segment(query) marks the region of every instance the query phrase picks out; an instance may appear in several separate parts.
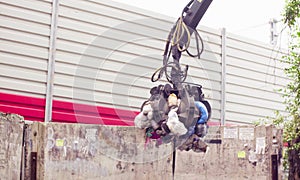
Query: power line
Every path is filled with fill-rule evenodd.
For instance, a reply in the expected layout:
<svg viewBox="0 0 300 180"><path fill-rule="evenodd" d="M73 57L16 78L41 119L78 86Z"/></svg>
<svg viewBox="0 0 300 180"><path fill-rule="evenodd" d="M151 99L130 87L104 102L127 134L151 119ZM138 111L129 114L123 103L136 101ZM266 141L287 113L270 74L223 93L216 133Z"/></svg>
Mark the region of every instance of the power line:
<svg viewBox="0 0 300 180"><path fill-rule="evenodd" d="M269 24L269 22L264 22L266 23L262 23L260 24L254 25L239 29L231 31L234 33L237 33L243 31L254 29L260 27L265 26Z"/></svg>

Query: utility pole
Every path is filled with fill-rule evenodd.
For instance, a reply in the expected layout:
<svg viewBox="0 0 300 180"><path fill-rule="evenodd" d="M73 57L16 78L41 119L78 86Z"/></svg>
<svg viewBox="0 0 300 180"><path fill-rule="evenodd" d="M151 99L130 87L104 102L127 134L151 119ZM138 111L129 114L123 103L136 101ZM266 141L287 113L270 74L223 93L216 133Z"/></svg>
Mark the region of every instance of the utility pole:
<svg viewBox="0 0 300 180"><path fill-rule="evenodd" d="M269 22L270 26L270 44L275 46L277 43L278 34L277 31L277 23L278 21L276 19L272 18L272 20L271 18Z"/></svg>

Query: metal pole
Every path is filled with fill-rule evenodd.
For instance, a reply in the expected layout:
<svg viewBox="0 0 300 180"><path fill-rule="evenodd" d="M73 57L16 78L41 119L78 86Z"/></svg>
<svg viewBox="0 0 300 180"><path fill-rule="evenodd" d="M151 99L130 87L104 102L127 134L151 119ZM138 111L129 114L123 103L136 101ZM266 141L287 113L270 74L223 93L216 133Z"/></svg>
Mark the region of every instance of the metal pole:
<svg viewBox="0 0 300 180"><path fill-rule="evenodd" d="M222 74L221 85L221 125L225 125L226 119L226 38L227 40L226 29L224 28L222 28L221 35L222 40L221 43L221 61L222 69L221 76Z"/></svg>
<svg viewBox="0 0 300 180"><path fill-rule="evenodd" d="M270 26L270 34L271 32L270 37L270 44L275 46L277 43L278 34L277 33L277 25L278 21L276 19L272 18L269 22Z"/></svg>
<svg viewBox="0 0 300 180"><path fill-rule="evenodd" d="M45 122L50 122L52 119L52 113L53 93L54 78L55 66L55 60L56 46L57 26L58 16L59 0L53 0L52 3L52 9L51 20L50 33L48 62L47 81L46 96L45 115Z"/></svg>
<svg viewBox="0 0 300 180"><path fill-rule="evenodd" d="M174 139L173 142L173 147L172 162L172 180L175 180L175 174L176 160L176 142L177 144L176 139Z"/></svg>
<svg viewBox="0 0 300 180"><path fill-rule="evenodd" d="M271 154L271 168L272 166L271 170L272 180L278 180L278 159L277 154L273 154L272 156Z"/></svg>

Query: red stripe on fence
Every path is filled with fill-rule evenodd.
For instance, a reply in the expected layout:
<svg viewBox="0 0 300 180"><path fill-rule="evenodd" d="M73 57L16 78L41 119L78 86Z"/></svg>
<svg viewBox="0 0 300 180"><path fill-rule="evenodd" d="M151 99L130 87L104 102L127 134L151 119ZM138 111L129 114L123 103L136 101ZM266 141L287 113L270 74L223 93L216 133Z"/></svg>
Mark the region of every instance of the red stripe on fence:
<svg viewBox="0 0 300 180"><path fill-rule="evenodd" d="M128 110L124 110L115 108L107 107L93 105L89 105L63 101L55 100L53 101L52 118L52 122L76 123L97 124L109 125L128 126L133 126L134 122L133 121L138 112ZM38 121L44 121L45 105L45 98L41 98L25 96L21 95L4 93L0 92L0 111L3 112L19 114L25 118L25 120ZM209 121L209 125L213 126L217 126L220 124L217 122L213 122Z"/></svg>
<svg viewBox="0 0 300 180"><path fill-rule="evenodd" d="M63 122L76 123L99 124L109 125L128 126L134 126L133 120L137 112L127 110L117 109L107 107L88 105L76 103L54 100L53 103L52 122ZM25 118L25 120L40 121L44 121L45 105L45 98L41 98L25 96L21 95L4 93L0 92L0 111L3 112L19 114Z"/></svg>

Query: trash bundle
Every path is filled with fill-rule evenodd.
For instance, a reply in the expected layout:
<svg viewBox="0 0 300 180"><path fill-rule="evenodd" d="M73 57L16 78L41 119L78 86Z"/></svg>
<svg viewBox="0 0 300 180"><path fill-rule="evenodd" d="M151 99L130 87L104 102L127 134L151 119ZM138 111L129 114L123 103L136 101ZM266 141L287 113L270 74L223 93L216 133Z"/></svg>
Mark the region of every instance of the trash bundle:
<svg viewBox="0 0 300 180"><path fill-rule="evenodd" d="M146 139L146 143L151 139L155 139L157 142L157 146L163 143L175 142L179 150L185 150L187 151L192 150L196 152L205 152L207 145L201 140L207 132L207 127L206 122L208 118L208 112L204 105L199 109L199 104L195 106L196 111L194 112L199 115L194 118L195 123L188 126L185 122L185 120L180 111L182 111L182 100L177 94L170 91L170 86L167 92L163 89L162 93L157 93L157 89L151 90L152 94L151 98L142 105L141 110L134 120L135 126L141 129L145 129ZM201 124L197 123L197 122L201 120Z"/></svg>

